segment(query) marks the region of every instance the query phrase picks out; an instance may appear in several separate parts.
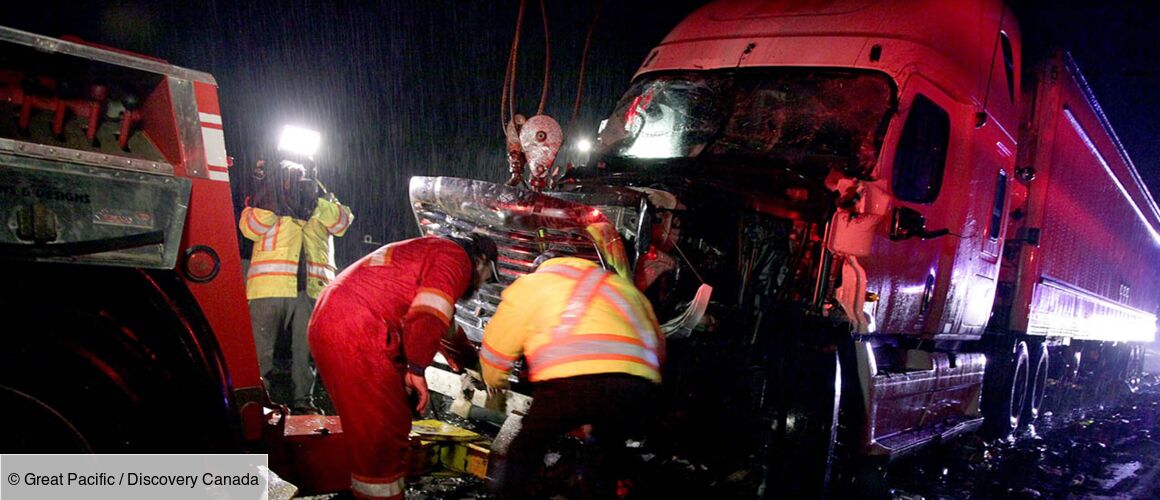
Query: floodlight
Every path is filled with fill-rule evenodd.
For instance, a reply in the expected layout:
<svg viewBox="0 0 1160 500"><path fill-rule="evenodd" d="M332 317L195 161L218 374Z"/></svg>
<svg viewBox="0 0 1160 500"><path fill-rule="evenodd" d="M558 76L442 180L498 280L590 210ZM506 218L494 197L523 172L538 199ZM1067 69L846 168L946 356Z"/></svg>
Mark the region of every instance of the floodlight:
<svg viewBox="0 0 1160 500"><path fill-rule="evenodd" d="M312 158L320 144L320 134L316 131L289 125L283 127L277 149L282 152L286 152Z"/></svg>
<svg viewBox="0 0 1160 500"><path fill-rule="evenodd" d="M582 153L586 153L590 151L592 147L591 141L587 139L579 139L576 144L576 149Z"/></svg>

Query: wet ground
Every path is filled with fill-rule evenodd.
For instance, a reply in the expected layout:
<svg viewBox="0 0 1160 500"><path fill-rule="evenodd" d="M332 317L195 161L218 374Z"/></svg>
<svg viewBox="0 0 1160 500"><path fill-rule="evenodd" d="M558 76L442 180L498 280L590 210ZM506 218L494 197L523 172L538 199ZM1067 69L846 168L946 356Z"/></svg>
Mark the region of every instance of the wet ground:
<svg viewBox="0 0 1160 500"><path fill-rule="evenodd" d="M986 441L976 436L967 436L895 462L886 467L884 488L895 500L1003 498L1020 499L1160 499L1160 352L1150 352L1145 363L1149 373L1134 393L1122 386L1088 387L1057 383L1049 384L1044 413L1035 425L1022 431L1019 439ZM432 475L413 480L408 485L407 499L460 499L491 498L483 482L473 477ZM327 500L332 496L319 496L310 500Z"/></svg>
<svg viewBox="0 0 1160 500"><path fill-rule="evenodd" d="M1013 443L1000 440L988 442L972 435L894 463L888 468L886 480L896 499L1038 498L1131 499L1160 499L1160 377L1150 376L1135 394L1124 394L1117 400L1079 410L1060 408L1078 396L1067 392L1078 390L1073 387L1049 387L1048 398L1054 398L1057 404L1037 422L1035 428L1027 430Z"/></svg>

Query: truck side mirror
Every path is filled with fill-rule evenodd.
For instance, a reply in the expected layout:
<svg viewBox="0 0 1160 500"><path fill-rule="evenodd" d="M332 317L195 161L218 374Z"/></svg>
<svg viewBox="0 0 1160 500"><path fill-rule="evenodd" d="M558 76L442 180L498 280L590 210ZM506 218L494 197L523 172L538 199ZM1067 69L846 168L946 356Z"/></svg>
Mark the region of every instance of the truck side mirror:
<svg viewBox="0 0 1160 500"><path fill-rule="evenodd" d="M907 207L895 207L892 218L890 237L891 241L898 241L916 237L927 239L943 236L949 234L949 229L942 229L931 231L926 230L925 225L925 219L922 214L915 210Z"/></svg>

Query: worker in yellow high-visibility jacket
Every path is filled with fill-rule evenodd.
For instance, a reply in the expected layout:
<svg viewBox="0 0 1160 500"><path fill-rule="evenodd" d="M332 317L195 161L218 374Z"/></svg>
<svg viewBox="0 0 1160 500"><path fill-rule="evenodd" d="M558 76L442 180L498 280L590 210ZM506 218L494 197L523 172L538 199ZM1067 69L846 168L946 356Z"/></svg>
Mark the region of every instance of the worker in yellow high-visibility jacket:
<svg viewBox="0 0 1160 500"><path fill-rule="evenodd" d="M292 401L286 401L296 413L317 413L312 394L315 380L307 337L307 327L316 298L335 275L332 237L344 235L353 220L351 210L342 204L318 182L303 179L303 171L291 162L283 162L266 175L252 206L243 208L239 223L242 234L254 243L246 280L247 296L260 369L271 393L277 395L287 392ZM282 334L290 337L290 390L270 388L270 377L275 364L275 345Z"/></svg>
<svg viewBox="0 0 1160 500"><path fill-rule="evenodd" d="M527 490L552 439L574 428L590 424L592 437L615 456L620 455L626 437L644 429L661 376L664 340L649 301L627 280L585 259L563 257L544 260L534 272L518 279L504 291L498 308L485 329L480 355L484 379L490 388L507 387L509 370L520 355L525 357L534 400L520 430L512 442L497 485L502 498L520 498L534 494ZM588 482L598 497L615 497L614 463L593 464L594 468Z"/></svg>

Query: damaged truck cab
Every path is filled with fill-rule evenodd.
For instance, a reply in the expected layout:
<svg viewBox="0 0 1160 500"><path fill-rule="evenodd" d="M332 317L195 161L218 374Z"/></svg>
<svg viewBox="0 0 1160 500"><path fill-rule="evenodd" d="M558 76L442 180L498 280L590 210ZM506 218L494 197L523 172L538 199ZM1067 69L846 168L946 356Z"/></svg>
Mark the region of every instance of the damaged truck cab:
<svg viewBox="0 0 1160 500"><path fill-rule="evenodd" d="M1075 65L1065 53L1025 66L1016 16L1000 2L874 2L851 0L816 4L796 2L718 2L690 14L648 56L600 131L598 157L541 193L464 179L414 178L410 192L419 225L426 233L468 229L492 235L500 244L502 280L459 305L457 319L477 342L505 284L530 270L532 259L546 251L584 256L631 278L650 297L670 339L658 447L725 475L740 469L757 470L755 491L790 477L790 493L822 496L834 481L853 478L856 464L875 463L982 426L994 436L1007 436L1036 417L1050 373L1065 377L1092 355L1104 359L1091 375L1121 378L1139 367L1141 343L1155 335L1160 286L1154 279L1160 260L1160 214ZM714 429L728 424L753 444L724 450ZM450 396L471 398L471 388L436 382Z"/></svg>

